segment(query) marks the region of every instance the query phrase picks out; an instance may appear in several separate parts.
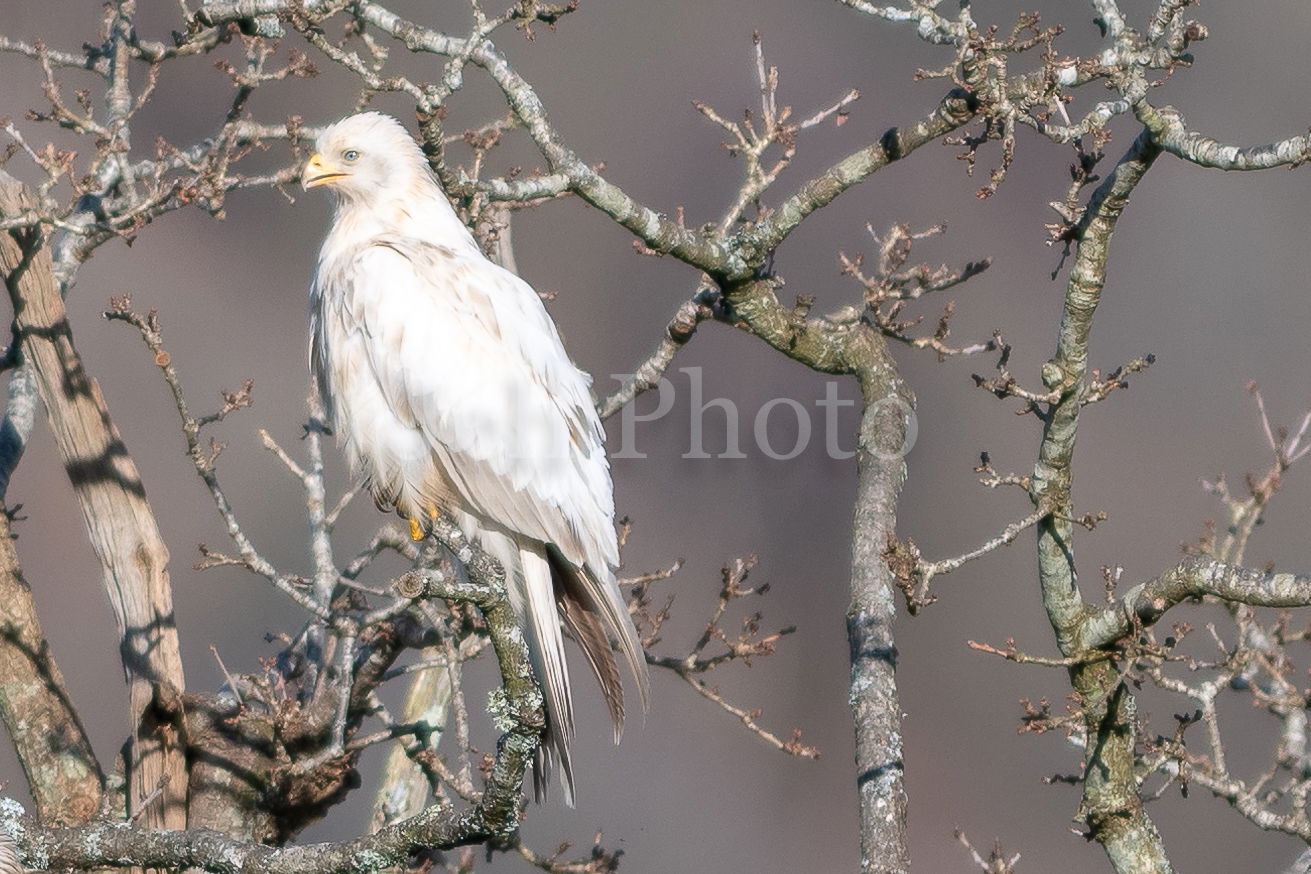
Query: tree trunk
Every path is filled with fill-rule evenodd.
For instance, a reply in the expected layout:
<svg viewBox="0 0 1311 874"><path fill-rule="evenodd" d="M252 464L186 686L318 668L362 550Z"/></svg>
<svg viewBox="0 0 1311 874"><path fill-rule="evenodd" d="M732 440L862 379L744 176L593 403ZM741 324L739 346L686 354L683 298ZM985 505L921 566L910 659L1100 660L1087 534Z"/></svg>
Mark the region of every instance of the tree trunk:
<svg viewBox="0 0 1311 874"><path fill-rule="evenodd" d="M187 780L183 744L178 732L177 703L185 687L167 569L168 554L134 462L111 421L97 382L84 371L74 345L64 306L52 274L49 251L38 233L13 231L0 237L0 263L14 308L17 337L23 357L34 368L52 432L85 520L90 542L102 564L104 583L120 630L120 652L129 688L130 726L127 814L142 812L140 823L154 827L185 828ZM0 173L0 216L13 217L36 207L19 182Z"/></svg>

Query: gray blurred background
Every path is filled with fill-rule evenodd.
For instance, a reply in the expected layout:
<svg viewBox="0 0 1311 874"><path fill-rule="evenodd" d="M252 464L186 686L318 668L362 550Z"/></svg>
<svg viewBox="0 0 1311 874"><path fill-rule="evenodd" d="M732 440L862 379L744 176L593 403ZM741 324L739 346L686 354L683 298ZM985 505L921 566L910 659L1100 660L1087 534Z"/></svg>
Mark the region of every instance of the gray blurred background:
<svg viewBox="0 0 1311 874"><path fill-rule="evenodd" d="M771 750L672 676L655 675L653 713L613 748L602 708L584 691L577 754L580 806L530 809L524 836L548 854L564 838L586 847L599 829L630 872L852 871L857 865L844 614L854 464L824 453L821 379L724 325L705 325L674 367L701 367L705 398L730 398L740 413L744 460L684 460L689 444L688 376L674 370L675 411L635 432L645 458L614 461L618 511L634 519L625 572L645 573L685 556L686 568L656 592L678 594L662 652L684 655L713 605L722 563L754 551L771 593L737 610L762 609L766 628L797 625L775 656L709 678L736 704L764 709L760 722L785 737L794 727L824 754L812 762ZM1151 351L1160 363L1084 418L1076 465L1078 508L1110 517L1077 545L1087 598L1099 598L1101 564L1121 564L1128 582L1162 571L1220 510L1198 482L1226 470L1235 482L1268 462L1247 381L1259 381L1275 419L1291 423L1309 404L1306 173L1226 174L1197 170L1165 157L1149 175L1120 224L1091 354L1104 370ZM195 411L219 405L218 391L255 379L256 405L215 429L227 446L218 472L257 546L287 570L309 567L298 485L257 441L262 427L295 452L305 409L306 287L329 213L326 197L265 191L232 196L223 222L192 210L167 215L129 246L109 243L83 268L69 303L77 343L138 463L168 543L189 685L200 690L223 683L210 644L236 672L275 650L263 635L298 629L302 614L261 580L229 570L192 571L198 542L224 548L226 535L184 452L170 396L133 330L100 319L110 296L131 293L138 309L156 308ZM939 68L951 59L901 28L820 0L591 2L530 42L506 30L500 44L539 93L566 142L642 202L696 224L716 218L737 186L739 165L719 147L723 134L691 108L700 99L732 119L757 102L750 34L757 29L782 77L780 100L806 115L859 87L848 124L812 131L770 201L891 126L915 121L941 97L943 81L912 82L916 67ZM972 870L952 831L960 827L984 850L998 837L1024 873L1108 871L1101 850L1070 831L1079 792L1043 778L1078 772L1078 754L1057 734L1017 735L1021 697L1064 707L1065 676L970 651L968 639L1053 655L1028 537L937 582L940 603L897 629L914 865L923 873ZM863 225L950 223L948 235L917 245L917 259L957 264L990 255L995 266L956 292L955 341L985 340L998 327L1015 347L1010 369L1031 384L1052 349L1064 278L1042 228L1067 187L1070 152L1022 132L1015 167L995 198L975 199L998 150L988 147L972 180L953 147L929 146L842 197L788 240L775 265L790 293L816 294L820 310L859 301L859 287L838 274L837 254L875 251ZM513 232L520 272L542 291L574 357L607 392L646 355L698 277L677 262L635 255L627 233L576 200L518 214ZM989 373L992 359L936 361L928 354L897 351L918 400L919 429L898 526L934 558L965 552L1029 510L1021 496L978 487L970 470L985 449L1002 472L1031 470L1039 425L972 387L970 373ZM9 492L24 507L17 545L63 670L101 756L109 762L125 732L113 624L77 509L45 432L39 430ZM1304 49L1311 4L1281 1L1201 7L1211 38L1195 47L1199 62L1154 93L1209 135L1249 145L1303 132L1308 124ZM1199 789L1184 800L1173 790L1150 807L1180 871L1278 871L1301 851L1297 840L1264 834ZM171 63L134 131L139 150L159 136L184 145L214 130L232 94L210 57ZM1294 470L1249 551L1249 563L1311 570L1311 470ZM6 0L0 32L70 50L98 38L99 0ZM257 120L278 123L293 111L318 124L350 111L357 85L324 61L319 79L266 85L250 106ZM775 462L754 445L750 425L765 402L787 396L810 408L816 433L800 458ZM36 64L0 55L0 108L35 142L72 140L22 117L43 103ZM1226 710L1235 772L1251 776L1267 766L1275 726L1237 700ZM449 106L452 132L500 115L495 91L473 70ZM1089 4L1046 3L1046 21L1070 28L1058 46L1073 55L1098 45ZM305 838L352 835L367 823L370 784ZM338 554L350 555L385 518L360 499L339 529ZM1165 734L1187 702L1148 692L1139 709ZM463 3L398 5L417 20L462 27ZM140 30L157 39L178 26L174 4L142 4ZM976 20L1006 26L1034 3L978 2ZM542 163L518 138L491 156L492 171ZM706 413L706 449L723 448L722 414ZM790 446L787 410L774 410L774 446ZM851 449L856 421L850 407L840 416L841 446ZM438 76L435 58L398 61L419 76ZM250 166L277 166L290 156L277 144ZM374 103L413 124L409 106L391 97ZM21 795L22 776L5 756L0 774ZM1118 122L1112 156L1126 148L1134 127ZM1079 114L1105 93L1089 87L1070 110ZM1221 615L1189 608L1180 614L1199 627ZM1123 3L1138 25L1155 4ZM20 156L7 169L30 179L32 166ZM90 77L66 74L68 89L95 85ZM492 870L524 870L518 859L501 859ZM931 324L946 297L922 307ZM854 384L837 381L840 397L855 398Z"/></svg>

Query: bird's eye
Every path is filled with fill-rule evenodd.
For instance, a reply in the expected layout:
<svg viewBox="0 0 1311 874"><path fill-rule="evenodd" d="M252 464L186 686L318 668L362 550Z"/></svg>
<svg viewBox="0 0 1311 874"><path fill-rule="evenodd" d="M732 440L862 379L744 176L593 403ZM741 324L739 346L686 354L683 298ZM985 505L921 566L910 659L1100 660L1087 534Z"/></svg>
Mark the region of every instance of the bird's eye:
<svg viewBox="0 0 1311 874"><path fill-rule="evenodd" d="M352 149L347 150L343 151L342 156L344 161L348 163L352 163L358 160L361 154L356 150Z"/></svg>

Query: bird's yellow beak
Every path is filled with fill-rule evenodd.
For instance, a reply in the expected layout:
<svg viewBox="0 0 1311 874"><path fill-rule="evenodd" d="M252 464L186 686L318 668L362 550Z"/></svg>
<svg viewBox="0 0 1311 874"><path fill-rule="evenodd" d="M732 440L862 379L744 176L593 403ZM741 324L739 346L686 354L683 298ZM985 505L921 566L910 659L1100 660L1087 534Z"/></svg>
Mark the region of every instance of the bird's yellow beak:
<svg viewBox="0 0 1311 874"><path fill-rule="evenodd" d="M301 180L303 188L307 189L331 183L349 174L328 160L321 153L314 153L303 167Z"/></svg>

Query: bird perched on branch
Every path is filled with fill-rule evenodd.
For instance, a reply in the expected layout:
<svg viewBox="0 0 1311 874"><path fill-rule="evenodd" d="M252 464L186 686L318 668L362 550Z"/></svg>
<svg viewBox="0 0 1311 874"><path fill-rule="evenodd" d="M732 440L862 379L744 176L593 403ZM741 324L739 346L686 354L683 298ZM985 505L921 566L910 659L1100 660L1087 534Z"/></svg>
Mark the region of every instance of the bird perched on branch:
<svg viewBox="0 0 1311 874"><path fill-rule="evenodd" d="M323 130L301 176L304 187L326 187L335 197L335 217L321 250L311 290L311 360L336 434L354 474L369 487L379 507L398 511L419 540L437 514L447 513L504 566L511 603L521 620L545 703L547 730L533 771L539 800L553 771L560 772L566 803L573 804L574 786L569 747L574 729L569 675L563 645L562 622L580 645L604 693L618 741L624 714L623 690L611 641L616 641L635 677L645 709L649 694L643 652L614 575L618 557L611 481L601 426L589 392L590 378L573 365L537 293L522 279L487 259L448 201L415 141L395 118L367 111L341 120Z"/></svg>

